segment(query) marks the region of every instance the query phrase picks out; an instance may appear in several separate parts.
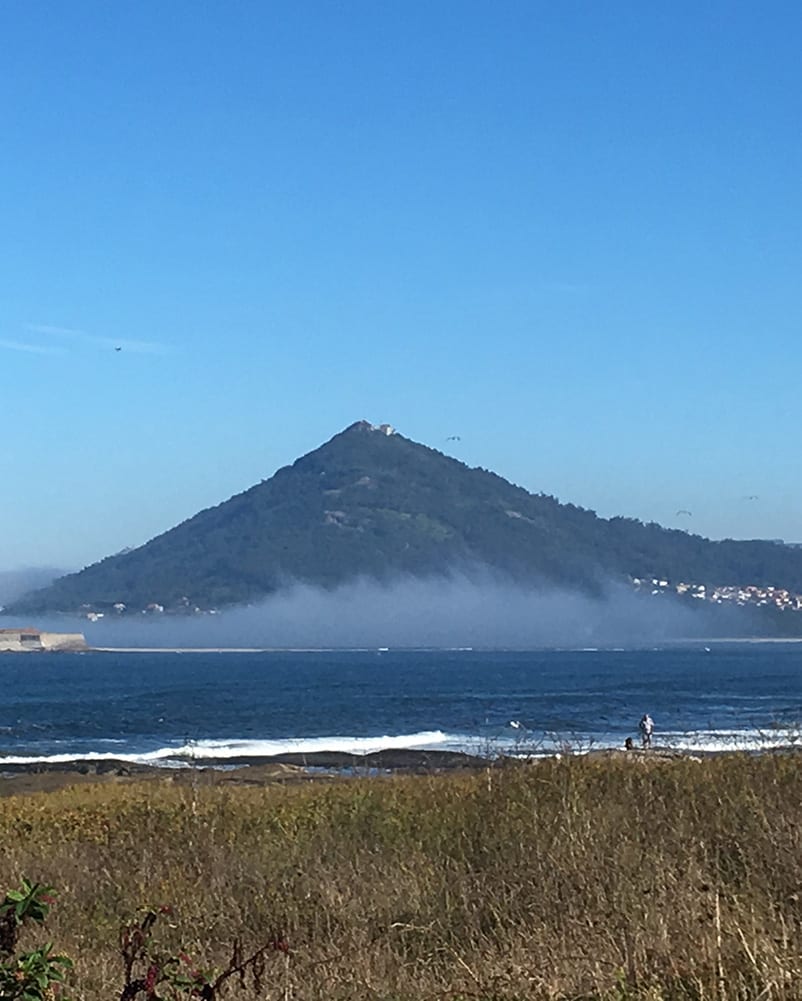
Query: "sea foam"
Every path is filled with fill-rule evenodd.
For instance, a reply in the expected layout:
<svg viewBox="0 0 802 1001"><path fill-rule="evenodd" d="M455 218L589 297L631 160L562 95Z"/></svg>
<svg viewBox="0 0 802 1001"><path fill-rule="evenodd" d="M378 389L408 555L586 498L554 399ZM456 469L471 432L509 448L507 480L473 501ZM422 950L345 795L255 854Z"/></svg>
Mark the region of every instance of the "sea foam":
<svg viewBox="0 0 802 1001"><path fill-rule="evenodd" d="M384 750L405 749L435 749L458 750L463 748L465 738L435 730L403 735L368 737L334 736L259 740L249 739L189 741L179 746L157 748L149 751L121 753L94 751L41 755L16 755L0 756L0 767L5 764L65 764L75 761L119 761L133 764L166 765L239 758L268 758L285 754L313 754L321 752L332 752L364 755Z"/></svg>

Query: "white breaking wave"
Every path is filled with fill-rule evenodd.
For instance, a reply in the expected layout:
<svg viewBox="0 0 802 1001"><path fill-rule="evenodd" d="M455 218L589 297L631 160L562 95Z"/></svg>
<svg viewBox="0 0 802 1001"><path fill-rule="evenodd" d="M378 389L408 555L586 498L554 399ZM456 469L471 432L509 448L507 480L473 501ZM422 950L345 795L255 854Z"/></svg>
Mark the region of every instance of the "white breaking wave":
<svg viewBox="0 0 802 1001"><path fill-rule="evenodd" d="M109 761L169 767L187 767L192 764L241 758L260 759L286 754L309 755L324 752L366 755L385 750L437 750L468 753L489 758L505 755L534 758L565 754L585 754L594 750L623 749L623 740L619 734L608 733L595 735L543 733L523 729L523 725L512 728L509 734L497 734L489 738L434 730L401 735L369 737L335 736L268 739L227 739L190 741L179 745L132 753L116 753L112 751L77 751L44 755L0 755L0 765L65 764L78 761L97 762ZM654 735L653 745L656 750L671 750L702 753L717 753L739 751L755 752L802 747L802 729L777 727L765 729L728 729L688 731L663 731ZM109 740L97 740L106 745Z"/></svg>
<svg viewBox="0 0 802 1001"><path fill-rule="evenodd" d="M797 746L802 747L802 732L797 728L785 728L780 727L764 729L726 729L682 732L664 732L659 735L655 734L654 743L656 747L668 747L679 750L707 752L748 751L764 751L776 749L785 749Z"/></svg>
<svg viewBox="0 0 802 1001"><path fill-rule="evenodd" d="M766 752L776 750L802 749L802 727L770 727L765 729L756 728L685 731L663 731L654 734L652 746L655 750L689 752L687 753ZM520 757L548 757L557 754L580 755L603 750L623 750L624 741L620 733L587 734L575 733L570 734L548 733L538 735L535 731L529 731L515 738L503 737L491 741L488 751L482 750L479 744L475 743L476 753L505 754ZM639 736L632 734L636 749L641 746Z"/></svg>
<svg viewBox="0 0 802 1001"><path fill-rule="evenodd" d="M135 764L156 764L183 763L190 761L218 760L243 757L256 758L288 754L314 754L320 752L336 752L364 755L384 750L405 749L435 749L462 750L466 744L466 738L436 730L404 735L371 737L338 736L263 740L244 739L238 740L202 740L189 742L177 747L166 747L147 752L133 753L117 753L109 752L63 753L41 756L26 756L14 755L0 756L0 768L4 764L64 764L74 761L118 761Z"/></svg>
<svg viewBox="0 0 802 1001"><path fill-rule="evenodd" d="M398 736L360 737L337 736L309 738L290 738L271 740L203 740L188 743L173 753L191 758L269 757L281 754L312 754L320 752L336 752L363 755L383 750L400 749L435 749L454 741L464 742L464 738L448 735L438 730Z"/></svg>

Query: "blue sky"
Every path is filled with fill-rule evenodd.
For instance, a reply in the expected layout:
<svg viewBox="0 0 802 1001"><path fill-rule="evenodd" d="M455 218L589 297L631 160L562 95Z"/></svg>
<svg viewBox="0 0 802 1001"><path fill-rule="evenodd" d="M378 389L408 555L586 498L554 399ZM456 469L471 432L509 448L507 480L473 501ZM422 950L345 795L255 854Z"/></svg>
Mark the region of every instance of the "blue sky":
<svg viewBox="0 0 802 1001"><path fill-rule="evenodd" d="M403 434L605 515L621 513L718 536L802 539L801 428L802 10L797 3L489 2L180 2L33 2L0 5L1 125L0 355L4 471L0 493L0 569L35 564L77 567L148 538L272 473L358 418L393 423Z"/></svg>

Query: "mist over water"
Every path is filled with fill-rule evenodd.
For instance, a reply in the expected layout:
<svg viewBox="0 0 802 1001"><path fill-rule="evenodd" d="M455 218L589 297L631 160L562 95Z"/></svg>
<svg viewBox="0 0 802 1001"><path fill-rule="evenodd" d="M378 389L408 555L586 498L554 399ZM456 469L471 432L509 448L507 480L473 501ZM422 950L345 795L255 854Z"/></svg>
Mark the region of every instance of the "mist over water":
<svg viewBox="0 0 802 1001"><path fill-rule="evenodd" d="M711 619L704 608L689 610L667 596L642 596L618 585L608 585L599 599L568 591L528 587L498 578L489 573L431 578L400 578L387 585L363 578L330 590L295 583L258 604L231 609L216 615L107 617L95 623L82 619L70 619L70 628L81 628L91 646L134 647L376 648L381 647L531 649L545 647L640 646L711 634ZM65 617L36 617L36 626L65 630Z"/></svg>
<svg viewBox="0 0 802 1001"><path fill-rule="evenodd" d="M10 570L0 570L0 606L7 604L21 597L30 591L48 586L57 578L63 575L66 571L48 567L27 567Z"/></svg>

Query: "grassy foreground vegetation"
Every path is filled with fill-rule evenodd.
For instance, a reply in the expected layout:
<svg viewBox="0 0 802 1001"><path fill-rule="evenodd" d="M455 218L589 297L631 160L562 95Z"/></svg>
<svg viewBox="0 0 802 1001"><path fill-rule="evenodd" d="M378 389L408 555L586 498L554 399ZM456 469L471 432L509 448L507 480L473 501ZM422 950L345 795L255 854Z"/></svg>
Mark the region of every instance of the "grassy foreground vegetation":
<svg viewBox="0 0 802 1001"><path fill-rule="evenodd" d="M706 760L562 759L497 768L470 774L360 779L327 784L232 789L160 783L85 786L0 800L0 887L18 886L23 874L57 888L59 901L47 918L47 938L75 963L69 976L70 996L88 1001L118 998L122 984L120 926L142 915L142 907L171 907L158 928L164 950L187 953L210 968L226 968L235 938L247 953L275 940L283 945L267 957L260 992L230 979L225 998L364 999L403 1001L429 998L472 999L771 999L802 998L802 769L795 755L758 757L728 756Z"/></svg>

